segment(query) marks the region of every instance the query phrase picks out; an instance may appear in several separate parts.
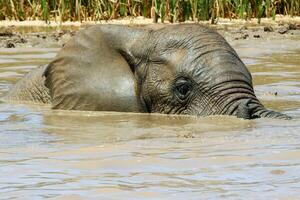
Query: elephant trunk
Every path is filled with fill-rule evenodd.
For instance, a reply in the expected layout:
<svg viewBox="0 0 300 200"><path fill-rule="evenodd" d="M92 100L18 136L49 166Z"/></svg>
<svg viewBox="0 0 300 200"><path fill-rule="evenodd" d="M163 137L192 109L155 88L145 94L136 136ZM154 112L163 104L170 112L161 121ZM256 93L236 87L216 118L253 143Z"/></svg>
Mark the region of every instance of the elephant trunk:
<svg viewBox="0 0 300 200"><path fill-rule="evenodd" d="M270 110L268 110L262 105L258 102L252 99L245 99L247 100L242 100L237 106L235 113L235 114L238 118L251 119L266 117L267 118L287 119L291 119L291 117L281 113Z"/></svg>

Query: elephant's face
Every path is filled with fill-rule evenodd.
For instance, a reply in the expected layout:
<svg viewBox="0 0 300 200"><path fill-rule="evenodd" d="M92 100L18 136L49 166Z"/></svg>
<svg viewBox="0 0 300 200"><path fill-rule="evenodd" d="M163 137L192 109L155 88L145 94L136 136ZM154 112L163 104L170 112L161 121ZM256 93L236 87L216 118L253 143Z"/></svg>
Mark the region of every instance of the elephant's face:
<svg viewBox="0 0 300 200"><path fill-rule="evenodd" d="M181 31L169 29L167 33L163 31L158 33L153 33L150 41L153 45L141 53L149 56L140 58L138 63L136 76L140 83L139 92L141 100L144 102L148 112L205 116L210 115L221 115L219 114L232 115L249 119L278 114L278 117L286 118L286 116L272 111L268 111L264 109L255 96L252 85L252 79L251 75L236 53L224 39L218 34L212 31L195 29L190 29ZM137 55L142 52L136 52Z"/></svg>
<svg viewBox="0 0 300 200"><path fill-rule="evenodd" d="M249 119L261 117L290 118L285 115L265 109L254 94L251 75L236 53L224 39L224 38L214 31L198 25L183 25L165 26L157 29L138 27L130 27L111 25L99 25L80 32L64 47L53 61L49 64L45 73L46 85L49 89L52 100L52 108L59 109L93 110L142 112L192 115L203 116L220 114L236 116Z"/></svg>

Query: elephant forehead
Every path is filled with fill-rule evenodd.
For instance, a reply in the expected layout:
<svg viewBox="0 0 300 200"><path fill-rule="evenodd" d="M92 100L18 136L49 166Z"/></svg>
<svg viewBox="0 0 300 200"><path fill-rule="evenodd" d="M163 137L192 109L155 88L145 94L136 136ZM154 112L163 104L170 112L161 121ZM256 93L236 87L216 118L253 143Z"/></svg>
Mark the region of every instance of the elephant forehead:
<svg viewBox="0 0 300 200"><path fill-rule="evenodd" d="M214 79L219 78L223 76L229 75L238 74L245 76L249 80L251 80L251 76L248 70L244 64L240 59L233 49L228 46L223 46L219 45L221 46L210 47L204 50L194 49L190 50L186 56L186 60L183 64L189 71L193 73L193 76L200 77L204 77Z"/></svg>
<svg viewBox="0 0 300 200"><path fill-rule="evenodd" d="M173 50L167 53L163 56L167 63L174 66L181 66L179 65L183 63L187 60L188 54L188 50L186 49L176 49L174 50Z"/></svg>
<svg viewBox="0 0 300 200"><path fill-rule="evenodd" d="M210 62L210 69L208 73L213 77L216 77L213 79L219 79L223 77L231 77L234 79L244 79L250 81L251 81L251 75L246 66L245 65L235 53L227 51L223 51L225 52L222 52L217 55L213 56L213 58Z"/></svg>
<svg viewBox="0 0 300 200"><path fill-rule="evenodd" d="M183 48L182 49L178 49L170 51L167 53L163 54L162 59L165 64L166 64L165 71L169 73L171 73L175 76L179 75L177 74L179 73L183 73L188 74L191 76L198 72L202 72L206 70L205 67L206 69L204 62L194 62L195 60L195 54L191 49Z"/></svg>

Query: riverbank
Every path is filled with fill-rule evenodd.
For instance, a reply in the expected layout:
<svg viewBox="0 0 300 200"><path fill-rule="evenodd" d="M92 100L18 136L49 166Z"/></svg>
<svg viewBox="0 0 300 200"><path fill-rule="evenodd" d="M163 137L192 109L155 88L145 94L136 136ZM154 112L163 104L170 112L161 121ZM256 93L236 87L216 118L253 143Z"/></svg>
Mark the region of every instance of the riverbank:
<svg viewBox="0 0 300 200"><path fill-rule="evenodd" d="M145 25L151 25L156 26L151 19L140 17L135 18L127 18L118 20L100 21L74 22L67 22L61 23L53 21L48 23L41 21L0 21L0 47L3 48L30 47L61 47L79 30L95 24L109 24L136 25L140 26ZM279 39L283 39L287 37L300 36L300 17L296 17L292 18L284 16L276 16L276 20L265 18L261 19L261 23L257 24L257 19L247 20L241 20L237 19L233 20L227 19L219 19L217 24L212 24L208 21L199 22L199 24L215 29L229 41L240 40ZM189 21L183 23L194 23L196 22ZM171 24L167 22L166 24Z"/></svg>

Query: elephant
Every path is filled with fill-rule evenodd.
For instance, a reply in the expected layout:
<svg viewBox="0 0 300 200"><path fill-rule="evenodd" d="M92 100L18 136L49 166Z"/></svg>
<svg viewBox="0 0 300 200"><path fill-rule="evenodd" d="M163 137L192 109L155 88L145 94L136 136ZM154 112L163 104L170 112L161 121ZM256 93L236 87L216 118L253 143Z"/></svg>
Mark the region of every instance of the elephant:
<svg viewBox="0 0 300 200"><path fill-rule="evenodd" d="M239 118L252 119L264 117L286 119L291 119L285 114L266 109L255 96L251 74L236 52L219 33L203 25L195 24L162 25L158 27L150 26L111 25L94 25L80 31L66 43L56 56L48 65L42 66L30 72L14 86L4 99L11 101L21 101L51 104L52 109L98 111L138 112L203 116L214 115L232 115Z"/></svg>

